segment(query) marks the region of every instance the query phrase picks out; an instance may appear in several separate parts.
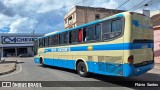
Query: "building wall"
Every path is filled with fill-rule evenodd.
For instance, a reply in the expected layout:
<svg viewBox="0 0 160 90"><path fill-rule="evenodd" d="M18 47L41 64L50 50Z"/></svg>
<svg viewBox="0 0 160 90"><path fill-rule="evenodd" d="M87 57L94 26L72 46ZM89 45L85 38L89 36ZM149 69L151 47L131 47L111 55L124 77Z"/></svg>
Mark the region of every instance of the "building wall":
<svg viewBox="0 0 160 90"><path fill-rule="evenodd" d="M72 16L73 17L75 18L72 19L72 23L75 23L76 21L76 12L75 14L76 8L72 8L70 11L70 12L67 13L64 17L64 27L66 27L70 26L68 20L68 18ZM66 22L67 22L67 23L66 24Z"/></svg>
<svg viewBox="0 0 160 90"><path fill-rule="evenodd" d="M155 62L156 63L160 63L160 27L156 27L155 29L154 27L154 55L155 57L154 56Z"/></svg>
<svg viewBox="0 0 160 90"><path fill-rule="evenodd" d="M33 34L27 33L29 34L21 33L0 33L0 55L3 56L4 56L5 52L4 53L4 49L15 49L15 53L14 53L17 57L16 52L17 54L17 49L22 48L27 48L27 53L31 55L34 55L33 48L32 50L33 46L33 41L32 40L34 39L29 39L29 41L22 38L37 38L41 36L43 36L43 34L34 34L34 37ZM16 41L15 38L23 39L25 41L20 42L22 41L17 42L19 41L16 39ZM4 39L2 42L2 37ZM6 42L7 40L7 44ZM15 40L16 42L14 42Z"/></svg>
<svg viewBox="0 0 160 90"><path fill-rule="evenodd" d="M95 14L99 14L100 18L101 19L107 16L113 15L108 12L104 12L96 10L92 9L94 10L88 9L79 9L76 11L77 15L77 19L76 17L77 21L77 25L79 25L90 22L96 20L95 18Z"/></svg>
<svg viewBox="0 0 160 90"><path fill-rule="evenodd" d="M116 10L101 8L85 7L79 6L81 7L77 6L74 8L70 10L72 11L67 12L69 13L65 15L64 20L65 25L64 23L64 25L65 29L70 28L84 24L89 22L97 20L95 18L96 13L97 14L99 14L100 18L98 19L101 19L105 17L110 16L116 13L123 12L122 10ZM73 17L71 22L73 23L68 22L68 20L71 16Z"/></svg>

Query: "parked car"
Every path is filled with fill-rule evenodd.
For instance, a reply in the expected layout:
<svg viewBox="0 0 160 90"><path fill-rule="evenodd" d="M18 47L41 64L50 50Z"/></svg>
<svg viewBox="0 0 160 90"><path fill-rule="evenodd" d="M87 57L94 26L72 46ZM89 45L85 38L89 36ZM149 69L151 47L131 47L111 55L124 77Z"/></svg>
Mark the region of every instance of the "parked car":
<svg viewBox="0 0 160 90"><path fill-rule="evenodd" d="M19 57L31 57L33 55L26 53L22 54L20 54Z"/></svg>

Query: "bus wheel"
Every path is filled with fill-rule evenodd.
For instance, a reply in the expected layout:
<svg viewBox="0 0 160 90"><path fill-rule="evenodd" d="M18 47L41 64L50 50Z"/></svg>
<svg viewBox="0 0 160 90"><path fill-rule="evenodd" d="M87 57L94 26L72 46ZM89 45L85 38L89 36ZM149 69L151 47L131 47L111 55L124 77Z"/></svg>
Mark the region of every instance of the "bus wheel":
<svg viewBox="0 0 160 90"><path fill-rule="evenodd" d="M44 65L45 67L43 59L41 57L40 59L40 63L43 67Z"/></svg>
<svg viewBox="0 0 160 90"><path fill-rule="evenodd" d="M88 76L88 74L86 66L84 62L79 62L77 66L77 71L80 76L84 77Z"/></svg>

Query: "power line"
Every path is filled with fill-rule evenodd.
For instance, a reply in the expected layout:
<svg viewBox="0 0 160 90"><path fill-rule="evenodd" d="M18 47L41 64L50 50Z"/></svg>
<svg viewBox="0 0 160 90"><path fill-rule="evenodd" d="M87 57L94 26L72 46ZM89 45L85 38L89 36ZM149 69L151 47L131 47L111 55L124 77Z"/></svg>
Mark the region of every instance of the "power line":
<svg viewBox="0 0 160 90"><path fill-rule="evenodd" d="M149 5L150 2L151 4L152 0L151 0L149 1L136 9L133 11L136 11L141 8Z"/></svg>
<svg viewBox="0 0 160 90"><path fill-rule="evenodd" d="M32 15L28 17L31 18L31 17L39 15L44 14L55 11L59 10L73 6L77 5L78 4L83 3L84 6L84 3L88 1L89 0L83 0L74 4L70 5L60 8L49 11L44 13L40 13L36 15ZM35 29L39 26L37 24Z"/></svg>
<svg viewBox="0 0 160 90"><path fill-rule="evenodd" d="M155 3L152 2L155 0L153 0L151 1L149 6L150 6Z"/></svg>
<svg viewBox="0 0 160 90"><path fill-rule="evenodd" d="M146 1L144 0L143 1L134 6L127 11L129 11L133 9L134 9L140 5L144 2Z"/></svg>
<svg viewBox="0 0 160 90"><path fill-rule="evenodd" d="M131 0L128 0L126 1L122 4L117 7L116 9L120 8L122 6L128 2L129 1Z"/></svg>

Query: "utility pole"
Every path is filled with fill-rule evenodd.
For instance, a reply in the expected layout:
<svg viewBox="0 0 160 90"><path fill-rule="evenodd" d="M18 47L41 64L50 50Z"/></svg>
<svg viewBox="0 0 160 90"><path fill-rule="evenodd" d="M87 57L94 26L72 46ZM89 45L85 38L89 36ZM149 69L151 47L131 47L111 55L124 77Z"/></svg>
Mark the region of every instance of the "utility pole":
<svg viewBox="0 0 160 90"><path fill-rule="evenodd" d="M35 28L33 31L33 44L32 51L33 51L32 55L34 56L35 51L34 48L35 50L34 44L35 46L35 37L34 39Z"/></svg>
<svg viewBox="0 0 160 90"><path fill-rule="evenodd" d="M85 6L84 3L86 1L83 0L83 6Z"/></svg>
<svg viewBox="0 0 160 90"><path fill-rule="evenodd" d="M33 31L33 42L34 40L34 36L35 28Z"/></svg>

